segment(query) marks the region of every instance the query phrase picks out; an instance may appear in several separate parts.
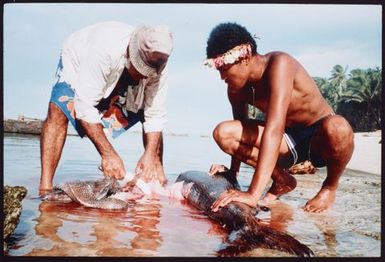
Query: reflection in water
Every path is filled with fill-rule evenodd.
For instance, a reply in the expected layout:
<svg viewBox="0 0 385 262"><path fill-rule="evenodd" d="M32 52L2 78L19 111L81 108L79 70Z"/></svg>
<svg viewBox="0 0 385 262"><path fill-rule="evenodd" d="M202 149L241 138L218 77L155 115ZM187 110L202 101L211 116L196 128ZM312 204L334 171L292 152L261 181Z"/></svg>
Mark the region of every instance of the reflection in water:
<svg viewBox="0 0 385 262"><path fill-rule="evenodd" d="M338 246L338 242L336 238L336 225L335 223L336 219L332 213L330 212L326 212L328 213L312 214L308 215L308 219L310 219L321 233L322 233L324 239L323 239L322 243L326 247L321 251L320 249L319 256L325 255L330 256L337 256L336 247Z"/></svg>
<svg viewBox="0 0 385 262"><path fill-rule="evenodd" d="M204 232L209 236L218 238L221 241L218 243L224 244L227 242L228 234L228 230L219 223L218 222L208 218L208 216L204 214L204 212L200 210L198 210L192 207L189 208L191 208L188 212L190 218L203 224L208 224L208 229ZM188 205L188 201L184 201L185 204ZM219 245L218 248L219 249Z"/></svg>
<svg viewBox="0 0 385 262"><path fill-rule="evenodd" d="M157 224L159 224L160 214L160 210L161 206L158 199L152 199L147 203L143 204L139 203L127 212L133 212L129 215L133 218L132 221L133 229L137 234L131 242L132 248L137 251L148 251L142 254L144 255L155 255L157 250L161 246L162 238L158 229L157 228Z"/></svg>
<svg viewBox="0 0 385 262"><path fill-rule="evenodd" d="M262 223L267 225L279 231L283 232L287 232L287 228L288 224L292 222L293 218L294 208L288 204L284 202L280 201L275 201L269 205L270 211L266 212L264 211L260 211L257 215L257 216L261 221Z"/></svg>
<svg viewBox="0 0 385 262"><path fill-rule="evenodd" d="M107 211L82 207L75 203L62 204L53 202L43 201L39 206L40 215L36 218L35 234L45 239L50 243L51 247L39 248L35 248L28 255L34 255L45 256L49 255L62 256L76 256L80 255L91 256L142 256L155 255L162 242L162 238L157 227L160 220L160 207L159 200L151 199L144 203L133 203L126 211ZM62 230L65 225L67 233ZM71 223L76 226L70 228Z"/></svg>

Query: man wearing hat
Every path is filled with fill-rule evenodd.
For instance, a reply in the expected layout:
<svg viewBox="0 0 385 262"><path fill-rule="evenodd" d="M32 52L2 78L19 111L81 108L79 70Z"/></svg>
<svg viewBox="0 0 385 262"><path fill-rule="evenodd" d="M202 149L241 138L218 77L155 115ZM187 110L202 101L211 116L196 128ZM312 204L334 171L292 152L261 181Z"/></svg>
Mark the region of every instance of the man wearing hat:
<svg viewBox="0 0 385 262"><path fill-rule="evenodd" d="M92 142L101 156L101 163L100 168L106 176L123 179L126 173L123 161L108 140L103 128L114 138L115 138L141 120L143 128L143 135L144 153L138 161L134 171L146 181L154 179L162 183L166 181L163 168L162 159L163 148L162 133L163 127L166 121L166 112L165 103L167 91L167 62L172 50L172 35L166 26L141 26L136 28L120 22L105 22L89 26L71 34L64 42L56 75L58 80L53 87L47 115L41 135L41 167L40 194L52 190L52 182L62 151L67 133L68 120L73 125L80 136L86 135Z"/></svg>

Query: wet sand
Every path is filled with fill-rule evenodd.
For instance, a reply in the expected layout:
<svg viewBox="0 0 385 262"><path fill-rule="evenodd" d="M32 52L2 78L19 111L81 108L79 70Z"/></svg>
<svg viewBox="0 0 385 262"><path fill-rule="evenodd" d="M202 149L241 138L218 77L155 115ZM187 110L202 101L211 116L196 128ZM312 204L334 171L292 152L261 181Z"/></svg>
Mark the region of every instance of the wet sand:
<svg viewBox="0 0 385 262"><path fill-rule="evenodd" d="M346 170L341 178L339 188L337 192L336 201L331 209L321 214L314 214L305 212L300 208L317 193L326 175L326 168L321 168L313 175L295 175L298 184L296 189L270 205L272 214L265 214L265 219L273 227L291 234L314 250L317 257L339 256L346 251L346 256L380 256L381 232L381 145L381 131L373 132L355 133L355 149ZM254 250L242 255L249 256L264 256L268 254L272 256L286 256L280 252L263 250ZM352 245L357 247L352 249Z"/></svg>

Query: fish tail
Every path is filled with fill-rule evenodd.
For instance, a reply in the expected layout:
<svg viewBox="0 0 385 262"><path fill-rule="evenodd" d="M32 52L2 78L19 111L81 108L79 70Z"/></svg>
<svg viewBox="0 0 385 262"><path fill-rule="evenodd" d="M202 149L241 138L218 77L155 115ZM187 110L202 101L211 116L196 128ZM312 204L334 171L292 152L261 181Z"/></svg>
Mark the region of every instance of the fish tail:
<svg viewBox="0 0 385 262"><path fill-rule="evenodd" d="M258 226L246 231L245 236L251 243L255 243L261 247L279 250L285 252L296 255L302 257L313 257L314 255L313 251L307 246L301 243L293 237L285 233L281 232L269 227L260 225Z"/></svg>
<svg viewBox="0 0 385 262"><path fill-rule="evenodd" d="M241 229L237 231L233 231L230 236L231 236L230 243L224 248L218 251L218 255L223 256L233 256L245 252L254 248L264 248L273 249L296 255L302 257L313 257L314 255L313 251L308 247L297 240L291 236L285 233L281 232L269 227L261 225L256 221L251 224L246 225Z"/></svg>

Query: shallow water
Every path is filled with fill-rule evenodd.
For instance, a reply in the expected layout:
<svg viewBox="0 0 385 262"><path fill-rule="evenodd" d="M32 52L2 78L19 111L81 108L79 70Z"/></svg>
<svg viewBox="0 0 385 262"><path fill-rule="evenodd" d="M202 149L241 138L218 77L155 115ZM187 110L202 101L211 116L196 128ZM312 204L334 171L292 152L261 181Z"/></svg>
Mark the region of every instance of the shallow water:
<svg viewBox="0 0 385 262"><path fill-rule="evenodd" d="M29 193L23 203L23 209L19 224L11 238L9 255L14 256L216 256L216 252L226 243L227 232L216 223L208 219L205 215L191 207L184 201L179 201L161 197L154 199L145 198L129 203L129 208L124 211L106 211L86 208L73 203L61 204L50 202L42 202L36 198L40 172L39 136L4 134L4 185L21 185L27 187ZM381 176L349 170L342 176L335 205L330 211L320 214L311 214L304 212L301 208L319 189L325 176L325 170L321 169L314 175L297 175L298 185L296 189L271 205L271 211L258 214L259 218L274 228L288 233L311 248L318 257L380 256L381 240ZM164 136L165 145L164 160L166 174L170 182L174 181L179 173L189 170L208 170L211 163L229 163L229 158L218 149L211 138ZM97 168L100 163L100 157L89 140L73 136L69 136L54 180L56 184L77 179L98 179L101 175ZM141 135L136 133L128 133L112 142L125 162L127 171L133 171L142 152ZM254 249L239 256L291 256L285 253L263 249ZM250 181L253 169L242 165L239 181L245 191Z"/></svg>

